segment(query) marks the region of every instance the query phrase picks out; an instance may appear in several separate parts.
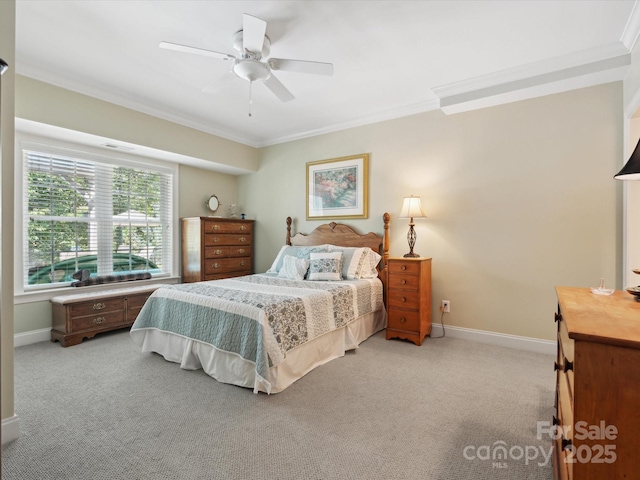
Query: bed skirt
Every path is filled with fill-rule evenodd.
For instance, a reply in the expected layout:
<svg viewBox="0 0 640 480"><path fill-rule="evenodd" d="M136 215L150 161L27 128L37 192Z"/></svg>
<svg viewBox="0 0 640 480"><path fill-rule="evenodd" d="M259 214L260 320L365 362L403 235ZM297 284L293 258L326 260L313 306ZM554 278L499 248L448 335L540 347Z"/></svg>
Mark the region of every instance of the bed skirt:
<svg viewBox="0 0 640 480"><path fill-rule="evenodd" d="M203 369L208 375L221 382L253 389L254 393L263 392L270 394L280 392L315 368L343 355L346 351L356 349L360 343L386 327L386 313L384 309L362 316L345 326L322 335L287 352L285 361L270 369L271 383L256 373L255 363L245 359L236 354L220 350L209 344L169 332L149 328L131 331L131 336L135 343L140 346L143 352L157 352L169 361L179 363L181 368L189 370Z"/></svg>

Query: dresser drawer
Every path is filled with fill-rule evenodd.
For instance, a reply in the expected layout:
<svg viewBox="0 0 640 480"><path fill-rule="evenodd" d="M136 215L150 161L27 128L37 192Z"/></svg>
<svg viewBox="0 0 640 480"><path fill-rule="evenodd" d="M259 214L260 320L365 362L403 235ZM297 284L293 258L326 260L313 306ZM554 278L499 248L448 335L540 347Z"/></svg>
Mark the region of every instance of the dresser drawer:
<svg viewBox="0 0 640 480"><path fill-rule="evenodd" d="M418 332L420 329L420 316L417 311L405 310L398 310L391 308L388 311L387 324L388 322L388 328L396 330L401 330L413 332Z"/></svg>
<svg viewBox="0 0 640 480"><path fill-rule="evenodd" d="M204 221L204 233L221 233L225 234L234 233L242 234L247 233L251 233L253 225L239 222L226 222L208 221Z"/></svg>
<svg viewBox="0 0 640 480"><path fill-rule="evenodd" d="M389 261L388 265L389 269L389 273L393 274L402 273L407 273L415 275L419 275L421 266L419 262L401 261Z"/></svg>
<svg viewBox="0 0 640 480"><path fill-rule="evenodd" d="M205 234L205 247L214 246L227 245L246 246L251 247L251 235L242 235L230 234L226 235L210 234Z"/></svg>
<svg viewBox="0 0 640 480"><path fill-rule="evenodd" d="M86 330L94 330L96 327L101 328L124 323L125 319L124 307L121 311L116 311L100 313L96 313L89 316L73 318L70 320L71 324L71 332L76 332Z"/></svg>
<svg viewBox="0 0 640 480"><path fill-rule="evenodd" d="M397 308L410 309L417 310L420 304L420 292L416 291L411 291L397 290L391 291L390 289L388 296L388 308Z"/></svg>
<svg viewBox="0 0 640 480"><path fill-rule="evenodd" d="M101 312L122 311L125 309L124 300L121 296L120 298L106 299L100 299L74 304L69 307L70 317L72 318L101 313Z"/></svg>
<svg viewBox="0 0 640 480"><path fill-rule="evenodd" d="M251 247L249 246L230 246L229 249L229 256L234 257L246 257L251 256Z"/></svg>
<svg viewBox="0 0 640 480"><path fill-rule="evenodd" d="M247 271L251 269L251 259L243 257L239 257L237 258L218 259L206 260L205 262L205 266L204 270L206 275L238 271Z"/></svg>
<svg viewBox="0 0 640 480"><path fill-rule="evenodd" d="M418 275L401 274L401 273L390 276L388 284L388 288L391 289L416 290L415 291L419 290L420 279Z"/></svg>
<svg viewBox="0 0 640 480"><path fill-rule="evenodd" d="M209 246L205 248L205 258L209 259L212 258L225 258L229 256L230 247L226 246Z"/></svg>
<svg viewBox="0 0 640 480"><path fill-rule="evenodd" d="M573 362L575 358L575 351L574 340L569 338L567 329L566 322L560 321L558 329L559 342L560 342L563 354L563 355L568 361Z"/></svg>

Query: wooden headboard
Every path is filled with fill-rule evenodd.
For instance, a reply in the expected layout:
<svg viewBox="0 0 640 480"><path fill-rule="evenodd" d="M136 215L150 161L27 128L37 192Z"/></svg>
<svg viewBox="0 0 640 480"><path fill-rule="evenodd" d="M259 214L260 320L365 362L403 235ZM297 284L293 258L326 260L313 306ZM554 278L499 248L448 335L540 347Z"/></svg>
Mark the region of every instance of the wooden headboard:
<svg viewBox="0 0 640 480"><path fill-rule="evenodd" d="M308 234L297 233L292 238L291 233L291 227L292 221L291 217L287 217L286 221L287 225L286 244L294 246L309 246L326 244L330 244L345 247L368 247L377 252L382 256L381 264L378 268L380 276L384 282L384 276L380 274L386 269L389 253L389 227L390 215L386 212L383 216L384 230L383 235L379 235L372 232L365 234L359 234L350 226L333 222L321 225Z"/></svg>

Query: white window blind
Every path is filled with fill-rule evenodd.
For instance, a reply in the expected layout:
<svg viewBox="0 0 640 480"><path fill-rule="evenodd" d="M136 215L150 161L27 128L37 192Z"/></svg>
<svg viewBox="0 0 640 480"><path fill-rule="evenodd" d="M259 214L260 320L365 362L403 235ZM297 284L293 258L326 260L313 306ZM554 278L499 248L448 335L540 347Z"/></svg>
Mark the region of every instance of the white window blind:
<svg viewBox="0 0 640 480"><path fill-rule="evenodd" d="M154 275L171 274L172 260L171 208L173 179L171 174L161 168L124 166L110 163L30 150L23 150L24 206L23 238L24 286L70 282L75 271L86 269L93 275L101 275L147 271Z"/></svg>

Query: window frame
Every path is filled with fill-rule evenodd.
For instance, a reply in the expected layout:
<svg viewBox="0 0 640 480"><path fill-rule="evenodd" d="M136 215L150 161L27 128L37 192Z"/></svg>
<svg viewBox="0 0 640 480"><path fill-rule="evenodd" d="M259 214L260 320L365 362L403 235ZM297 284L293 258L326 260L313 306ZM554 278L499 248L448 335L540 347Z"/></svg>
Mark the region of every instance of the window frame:
<svg viewBox="0 0 640 480"><path fill-rule="evenodd" d="M166 272L155 274L151 280L143 280L139 282L172 283L178 278L179 260L178 196L179 174L178 164L156 159L150 157L97 148L89 145L78 144L16 131L15 166L15 203L14 234L15 247L14 268L14 295L15 303L26 303L34 301L46 300L64 293L79 293L69 291L69 283L30 285L25 285L24 276L24 235L26 231L24 216L26 181L24 175L24 156L25 150L64 156L129 168L146 169L158 171L172 176L172 196L169 200L169 213L171 217L170 247L171 259ZM83 287L83 291L97 289L122 288L122 283L99 285L95 287Z"/></svg>

